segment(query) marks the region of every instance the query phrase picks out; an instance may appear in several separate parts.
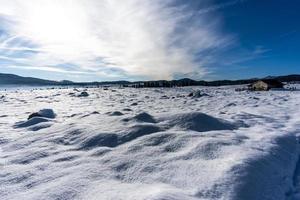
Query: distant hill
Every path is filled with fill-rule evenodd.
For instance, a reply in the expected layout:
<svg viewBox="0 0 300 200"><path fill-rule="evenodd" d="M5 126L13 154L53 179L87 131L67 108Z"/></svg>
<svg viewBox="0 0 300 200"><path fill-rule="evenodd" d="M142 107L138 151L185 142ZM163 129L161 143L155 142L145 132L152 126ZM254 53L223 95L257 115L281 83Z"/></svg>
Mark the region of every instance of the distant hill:
<svg viewBox="0 0 300 200"><path fill-rule="evenodd" d="M259 80L256 78L251 79L231 80L204 81L202 80L198 81L187 78L176 80L166 81L168 80L152 81L138 81L134 82L124 81L118 81L96 82L74 82L66 80L60 81L55 81L47 80L36 78L28 77L24 77L12 74L6 74L0 73L0 85L25 85L42 86L69 85L81 86L94 85L123 85L127 86L134 85L142 85L146 87L160 87L183 86L197 86L195 85L204 86L215 86L232 85L249 84ZM293 75L281 76L269 76L261 79L268 79L272 78L282 82L300 82L300 75L294 74Z"/></svg>
<svg viewBox="0 0 300 200"><path fill-rule="evenodd" d="M118 85L128 84L131 82L127 81L117 81L97 82L73 82L68 80L56 81L42 79L30 77L24 77L12 74L10 74L0 73L0 85L20 85L39 86L53 86L58 85L62 86L67 85L76 85L80 86L91 85L101 85L120 84Z"/></svg>
<svg viewBox="0 0 300 200"><path fill-rule="evenodd" d="M40 79L36 78L28 77L24 77L12 74L6 74L0 73L0 84L3 85L55 85L59 84L59 82L47 80Z"/></svg>

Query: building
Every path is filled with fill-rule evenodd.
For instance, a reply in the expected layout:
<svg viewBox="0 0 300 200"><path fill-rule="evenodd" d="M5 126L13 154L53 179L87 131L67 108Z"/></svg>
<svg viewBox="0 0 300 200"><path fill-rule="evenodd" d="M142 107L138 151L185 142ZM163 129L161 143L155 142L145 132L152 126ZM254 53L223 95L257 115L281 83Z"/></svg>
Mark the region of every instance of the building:
<svg viewBox="0 0 300 200"><path fill-rule="evenodd" d="M261 91L267 91L274 88L283 88L284 84L279 81L274 79L265 79L257 81L250 85L250 90Z"/></svg>

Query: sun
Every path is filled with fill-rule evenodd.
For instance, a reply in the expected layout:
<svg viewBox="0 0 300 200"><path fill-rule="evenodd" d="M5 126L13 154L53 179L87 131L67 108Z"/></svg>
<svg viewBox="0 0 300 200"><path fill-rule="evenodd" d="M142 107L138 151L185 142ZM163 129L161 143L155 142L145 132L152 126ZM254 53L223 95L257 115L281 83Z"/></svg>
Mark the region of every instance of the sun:
<svg viewBox="0 0 300 200"><path fill-rule="evenodd" d="M23 19L22 25L20 28L24 30L20 31L26 35L24 36L44 44L68 44L76 41L83 37L86 24L85 23L84 16L80 13L84 13L76 5L71 3L71 1L64 1L66 5L62 5L62 2L58 3L57 1L49 1L37 2L36 0L37 4L29 11L31 12L26 13Z"/></svg>

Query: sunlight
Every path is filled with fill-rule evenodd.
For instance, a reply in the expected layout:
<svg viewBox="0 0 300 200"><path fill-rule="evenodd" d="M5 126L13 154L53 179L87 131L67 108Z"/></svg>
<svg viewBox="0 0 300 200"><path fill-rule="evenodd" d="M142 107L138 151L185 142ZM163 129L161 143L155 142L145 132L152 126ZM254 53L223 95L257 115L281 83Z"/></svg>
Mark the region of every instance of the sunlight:
<svg viewBox="0 0 300 200"><path fill-rule="evenodd" d="M136 0L125 0L121 1L115 0L66 0L62 1L54 0L10 0L14 3L3 3L4 8L0 7L0 16L3 12L10 13L8 18L13 20L7 28L10 37L17 36L19 40L27 41L39 51L35 54L20 54L16 53L19 58L28 59L21 65L32 66L62 66L65 62L77 67L78 71L94 71L101 76L109 69L114 69L115 73L130 76L150 77L156 79L172 78L176 75L191 74L205 75L207 71L204 67L206 55L201 56L201 60L195 58L204 52L217 47L222 48L228 46L230 38L218 31L216 20L212 24L206 16L202 15L194 22L189 21L193 11L184 6L179 6L175 10L169 1L158 1L146 0L142 1ZM16 43L8 48L16 49L20 44ZM0 0L0 4L5 0ZM21 47L27 46L21 44Z"/></svg>
<svg viewBox="0 0 300 200"><path fill-rule="evenodd" d="M83 13L75 4L71 4L70 1L65 1L62 6L62 2L58 3L55 1L47 1L45 2L41 2L37 4L29 10L31 12L27 12L23 22L21 28L26 37L33 38L37 41L42 44L52 44L56 45L69 44L76 42L84 37L85 33L84 32L86 25L84 21L84 15L80 14Z"/></svg>

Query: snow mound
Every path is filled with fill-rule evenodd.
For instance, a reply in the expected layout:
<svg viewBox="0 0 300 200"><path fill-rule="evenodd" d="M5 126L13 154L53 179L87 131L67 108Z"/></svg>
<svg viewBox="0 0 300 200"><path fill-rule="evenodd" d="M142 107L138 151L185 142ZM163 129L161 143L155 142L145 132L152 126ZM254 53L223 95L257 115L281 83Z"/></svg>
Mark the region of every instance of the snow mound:
<svg viewBox="0 0 300 200"><path fill-rule="evenodd" d="M217 130L232 130L237 128L235 124L229 122L221 119L215 118L206 114L199 112L191 112L189 113L175 114L175 115L163 118L162 117L162 122L166 124L167 128L178 127L181 129L186 130L190 130L200 132L212 131Z"/></svg>
<svg viewBox="0 0 300 200"><path fill-rule="evenodd" d="M14 126L14 128L25 128L30 127L29 129L33 131L37 131L41 129L47 128L51 126L54 118L56 117L56 115L52 109L43 109L38 112L34 113L33 113L29 116L27 121L24 122L24 121L16 123Z"/></svg>
<svg viewBox="0 0 300 200"><path fill-rule="evenodd" d="M28 127L41 123L45 122L49 122L50 120L46 118L40 117L34 117L24 122L17 123L15 126L15 128L23 128Z"/></svg>
<svg viewBox="0 0 300 200"><path fill-rule="evenodd" d="M111 148L116 147L125 143L130 142L140 137L154 133L159 132L161 129L159 127L151 125L137 125L127 129L127 130L121 133L104 133L96 134L86 139L81 143L80 148L82 150L89 150L98 147L109 147Z"/></svg>
<svg viewBox="0 0 300 200"><path fill-rule="evenodd" d="M156 121L153 116L145 112L143 112L131 118L127 118L123 120L126 121L135 121L139 122L152 123L156 123Z"/></svg>
<svg viewBox="0 0 300 200"><path fill-rule="evenodd" d="M92 149L96 147L116 147L118 144L118 137L116 134L110 133L100 133L100 134L92 136L83 141L81 145L80 144L80 149L83 150L88 150Z"/></svg>
<svg viewBox="0 0 300 200"><path fill-rule="evenodd" d="M130 129L126 131L125 134L123 133L118 141L122 144L126 142L129 142L140 137L154 133L161 131L161 129L157 126L145 124L139 124L141 125L136 125L132 127L128 128Z"/></svg>
<svg viewBox="0 0 300 200"><path fill-rule="evenodd" d="M293 191L293 179L295 171L295 166L297 165L299 148L297 138L292 134L290 135L277 136L269 140L272 145L263 155L250 157L247 161L233 167L231 171L232 182L236 183L234 190L232 199L268 199L272 200L283 199L290 199L289 197Z"/></svg>
<svg viewBox="0 0 300 200"><path fill-rule="evenodd" d="M119 111L115 111L109 114L111 116L120 116L125 115L121 112Z"/></svg>

